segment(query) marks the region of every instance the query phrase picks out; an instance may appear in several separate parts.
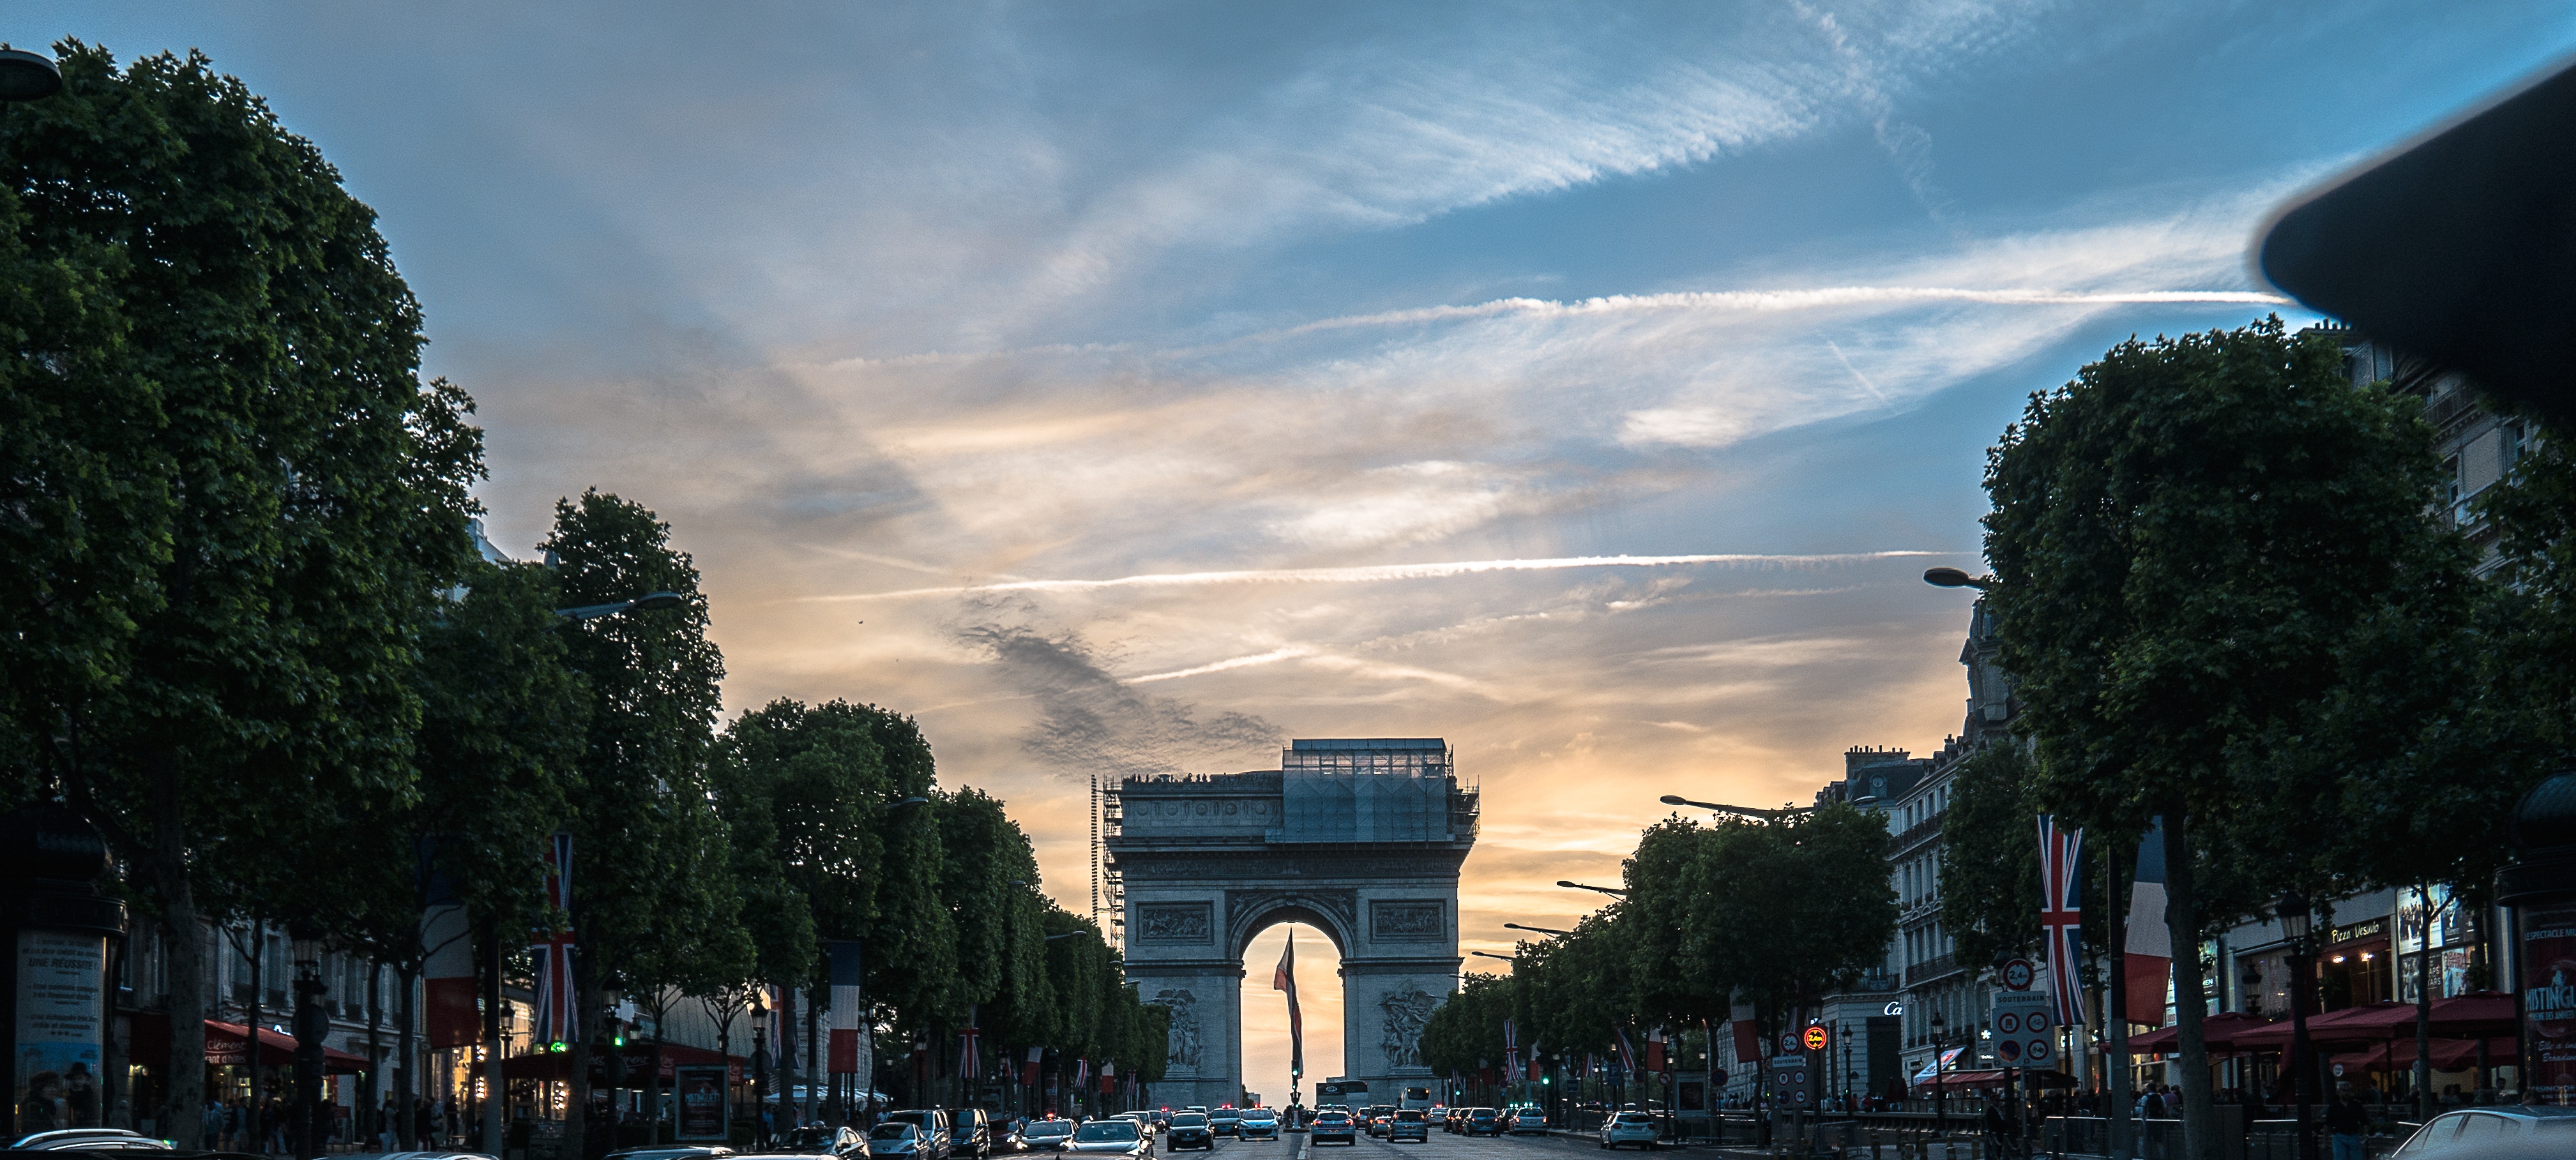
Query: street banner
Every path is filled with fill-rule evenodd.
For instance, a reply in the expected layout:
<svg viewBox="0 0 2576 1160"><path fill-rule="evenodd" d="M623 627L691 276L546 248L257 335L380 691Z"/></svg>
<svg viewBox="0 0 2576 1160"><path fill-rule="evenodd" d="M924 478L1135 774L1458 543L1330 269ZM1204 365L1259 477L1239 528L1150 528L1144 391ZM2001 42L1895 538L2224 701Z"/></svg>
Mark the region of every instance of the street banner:
<svg viewBox="0 0 2576 1160"><path fill-rule="evenodd" d="M1040 1065L1043 1051L1043 1047L1030 1047L1026 1051L1022 1069L1021 1084L1025 1087L1035 1087L1038 1083Z"/></svg>
<svg viewBox="0 0 2576 1160"><path fill-rule="evenodd" d="M1645 1071L1655 1073L1668 1072L1665 1032L1659 1027L1648 1032L1646 1048Z"/></svg>
<svg viewBox="0 0 2576 1160"><path fill-rule="evenodd" d="M828 944L830 985L828 1059L827 1070L833 1074L857 1074L860 1070L860 1030L864 1013L861 944L855 940L835 940Z"/></svg>
<svg viewBox="0 0 2576 1160"><path fill-rule="evenodd" d="M2552 903L2524 907L2518 924L2521 943L2517 957L2521 971L2524 1047L2531 1071L2524 1083L2527 1103L2564 1105L2576 1103L2576 904Z"/></svg>
<svg viewBox="0 0 2576 1160"><path fill-rule="evenodd" d="M429 1047L454 1048L476 1045L481 1039L474 948L466 908L454 894L451 882L435 868L435 839L425 836L417 843L418 879L422 903L420 943L424 956L425 1023Z"/></svg>
<svg viewBox="0 0 2576 1160"><path fill-rule="evenodd" d="M971 1004L967 1024L960 1032L958 1076L966 1080L981 1080L980 1062L979 1031L976 1025L976 1007Z"/></svg>
<svg viewBox="0 0 2576 1160"><path fill-rule="evenodd" d="M1291 1050L1290 1073L1292 1080L1302 1077L1302 1020L1293 971L1294 927L1290 930L1286 949L1274 975L1274 990L1285 991L1291 1036Z"/></svg>
<svg viewBox="0 0 2576 1160"><path fill-rule="evenodd" d="M2040 918L2045 940L2049 990L2055 1005L2053 1014L2059 1026L2086 1026L2082 985L2078 968L2082 955L2081 900L2083 831L2079 828L2060 830L2052 814L2037 815L2042 864L2043 890Z"/></svg>
<svg viewBox="0 0 2576 1160"><path fill-rule="evenodd" d="M1502 1025L1505 1049L1505 1067L1507 1075L1517 1075L1520 1070L1520 1055L1518 1045L1516 1023L1514 1019L1507 1016Z"/></svg>
<svg viewBox="0 0 2576 1160"><path fill-rule="evenodd" d="M2141 842L2124 932L2126 1017L2131 1022L2159 1026L2163 1025L2172 956L2172 941L2166 921L2165 863L2160 818Z"/></svg>
<svg viewBox="0 0 2576 1160"><path fill-rule="evenodd" d="M797 1058L794 1036L795 1023L794 1010L795 993L793 988L770 986L772 1001L770 1005L772 1025L769 1041L773 1048L773 1065L793 1069Z"/></svg>
<svg viewBox="0 0 2576 1160"><path fill-rule="evenodd" d="M1735 1019L1730 1022L1734 1032L1735 1058L1740 1062L1749 1064L1762 1056L1759 1040L1753 1021L1746 1019Z"/></svg>
<svg viewBox="0 0 2576 1160"><path fill-rule="evenodd" d="M1614 1046L1617 1062L1622 1074L1633 1074L1636 1070L1636 1055L1628 1031L1624 1028L1616 1028L1614 1032Z"/></svg>
<svg viewBox="0 0 2576 1160"><path fill-rule="evenodd" d="M534 966L534 1031L538 1045L572 1042L576 1030L573 963L575 939L569 924L571 905L572 834L559 830L552 835L546 853L545 899L547 910L532 930L531 959Z"/></svg>

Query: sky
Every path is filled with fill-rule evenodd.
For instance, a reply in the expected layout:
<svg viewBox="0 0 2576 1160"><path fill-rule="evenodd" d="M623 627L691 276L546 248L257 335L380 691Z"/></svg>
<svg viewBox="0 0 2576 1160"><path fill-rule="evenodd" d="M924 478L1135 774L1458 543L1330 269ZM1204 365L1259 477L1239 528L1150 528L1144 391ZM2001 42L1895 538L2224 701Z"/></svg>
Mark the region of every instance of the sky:
<svg viewBox="0 0 2576 1160"><path fill-rule="evenodd" d="M2023 404L2125 338L2241 325L2275 309L2244 255L2272 207L2576 48L2576 15L2543 3L2016 2L1635 4L67 4L20 0L0 13L0 36L24 46L77 36L125 57L197 47L260 93L372 205L428 320L427 368L472 392L489 439L488 531L507 552L531 556L557 499L595 486L651 506L705 573L731 714L781 698L866 700L918 716L946 781L996 793L1038 842L1049 893L1086 911L1089 776L1272 769L1290 737L1442 736L1483 794L1482 834L1461 879L1463 947L1509 953L1504 921L1556 926L1590 908L1555 879L1611 880L1664 793L1758 805L1807 800L1853 745L1935 750L1961 722L1966 597L1919 582L1927 565L1977 566L1983 453ZM1267 987L1247 989L1252 1086L1283 1087L1285 1018ZM1317 937L1308 995L1331 987L1330 946ZM1254 948L1262 980L1284 931Z"/></svg>

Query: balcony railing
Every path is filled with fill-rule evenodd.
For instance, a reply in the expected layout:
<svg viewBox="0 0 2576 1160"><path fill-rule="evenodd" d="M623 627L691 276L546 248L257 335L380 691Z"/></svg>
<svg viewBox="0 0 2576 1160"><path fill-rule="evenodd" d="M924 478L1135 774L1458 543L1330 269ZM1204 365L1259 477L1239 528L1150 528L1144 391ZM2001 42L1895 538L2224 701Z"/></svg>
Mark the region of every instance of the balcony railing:
<svg viewBox="0 0 2576 1160"><path fill-rule="evenodd" d="M1950 973L1957 969L1955 953L1946 952L1910 966L1906 969L1906 981L1909 986Z"/></svg>

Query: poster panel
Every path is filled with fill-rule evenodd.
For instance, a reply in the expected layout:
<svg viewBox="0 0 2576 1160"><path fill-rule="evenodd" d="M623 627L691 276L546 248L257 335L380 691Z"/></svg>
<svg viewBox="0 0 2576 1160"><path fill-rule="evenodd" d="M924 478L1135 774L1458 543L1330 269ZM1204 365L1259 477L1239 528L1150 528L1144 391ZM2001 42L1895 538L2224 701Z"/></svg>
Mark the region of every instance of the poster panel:
<svg viewBox="0 0 2576 1160"><path fill-rule="evenodd" d="M2524 1042L2533 1074L2526 1085L2526 1102L2538 1104L2576 1105L2576 903L2527 907L2522 913L2520 961L2523 965Z"/></svg>
<svg viewBox="0 0 2576 1160"><path fill-rule="evenodd" d="M12 1104L19 1112L17 1130L23 1133L97 1124L104 1031L103 987L106 958L103 935L36 929L20 931L16 948L17 982Z"/></svg>
<svg viewBox="0 0 2576 1160"><path fill-rule="evenodd" d="M676 1089L678 1094L678 1140L723 1140L729 1136L727 1088L728 1068L723 1065L684 1065L674 1068Z"/></svg>

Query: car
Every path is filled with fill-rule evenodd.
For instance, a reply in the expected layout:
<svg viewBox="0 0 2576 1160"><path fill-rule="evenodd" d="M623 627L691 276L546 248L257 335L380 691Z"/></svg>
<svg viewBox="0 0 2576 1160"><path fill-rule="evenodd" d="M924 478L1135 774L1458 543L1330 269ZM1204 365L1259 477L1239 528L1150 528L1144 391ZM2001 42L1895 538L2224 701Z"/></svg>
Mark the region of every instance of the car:
<svg viewBox="0 0 2576 1160"><path fill-rule="evenodd" d="M1385 1138L1391 1143L1404 1138L1427 1143L1428 1135L1428 1119L1425 1111L1417 1109L1398 1109L1389 1120L1385 1129Z"/></svg>
<svg viewBox="0 0 2576 1160"><path fill-rule="evenodd" d="M629 1149L610 1153L604 1160L718 1160L734 1155L730 1147L664 1146ZM392 1155L426 1157L448 1155L445 1153L424 1152Z"/></svg>
<svg viewBox="0 0 2576 1160"><path fill-rule="evenodd" d="M1638 1111L1621 1111L1606 1120L1598 1134L1598 1147L1611 1150L1626 1145L1633 1145L1649 1151L1659 1148L1659 1131L1651 1114Z"/></svg>
<svg viewBox="0 0 2576 1160"><path fill-rule="evenodd" d="M1534 1105L1526 1105L1510 1110L1505 1128L1512 1135L1543 1134L1547 1131L1547 1122L1544 1110Z"/></svg>
<svg viewBox="0 0 2576 1160"><path fill-rule="evenodd" d="M1368 1135L1375 1137L1384 1135L1388 1120L1396 1109L1391 1105L1370 1105L1361 1118Z"/></svg>
<svg viewBox="0 0 2576 1160"><path fill-rule="evenodd" d="M1210 1127L1216 1135L1233 1136L1237 1135L1241 1112L1231 1107L1221 1107L1207 1114Z"/></svg>
<svg viewBox="0 0 2576 1160"><path fill-rule="evenodd" d="M825 1155L840 1157L869 1155L864 1136L850 1127L813 1124L792 1128L784 1134L775 1151L780 1154Z"/></svg>
<svg viewBox="0 0 2576 1160"><path fill-rule="evenodd" d="M1027 1149L1033 1151L1059 1151L1071 1138L1076 1126L1073 1121L1053 1118L1029 1121L1021 1130L1021 1135Z"/></svg>
<svg viewBox="0 0 2576 1160"><path fill-rule="evenodd" d="M1453 1106L1447 1109L1442 1126L1443 1130L1451 1134L1456 1134L1460 1131L1468 1109L1461 1106Z"/></svg>
<svg viewBox="0 0 2576 1160"><path fill-rule="evenodd" d="M1345 1145L1356 1146L1357 1128L1355 1116L1348 1112L1336 1110L1319 1112L1309 1126L1311 1146L1319 1146L1328 1141L1336 1140Z"/></svg>
<svg viewBox="0 0 2576 1160"><path fill-rule="evenodd" d="M1278 1116L1267 1108L1244 1109L1239 1116L1236 1133L1240 1140L1277 1139L1280 1128Z"/></svg>
<svg viewBox="0 0 2576 1160"><path fill-rule="evenodd" d="M1479 1135L1500 1136L1503 1132L1501 1117L1495 1109L1487 1107L1469 1108L1460 1128L1460 1133L1471 1137Z"/></svg>
<svg viewBox="0 0 2576 1160"><path fill-rule="evenodd" d="M2545 1105L2502 1105L2444 1113L2429 1120L2390 1155L2392 1160L2529 1160L2576 1155L2576 1107Z"/></svg>
<svg viewBox="0 0 2576 1160"><path fill-rule="evenodd" d="M25 1136L8 1145L10 1151L86 1151L109 1152L136 1151L172 1151L175 1143L128 1130L111 1128L75 1128L44 1131Z"/></svg>
<svg viewBox="0 0 2576 1160"><path fill-rule="evenodd" d="M1188 1147L1212 1151L1215 1147L1216 1134L1208 1116L1202 1113L1182 1112L1172 1116L1167 1130L1165 1150L1175 1152Z"/></svg>
<svg viewBox="0 0 2576 1160"><path fill-rule="evenodd" d="M936 1129L926 1130L916 1122L888 1119L872 1127L867 1134L867 1143L871 1156L880 1159L899 1157L903 1160L945 1160L947 1147L944 1133Z"/></svg>
<svg viewBox="0 0 2576 1160"><path fill-rule="evenodd" d="M995 1142L992 1121L989 1113L982 1108L964 1107L950 1112L950 1141L951 1155L957 1157L970 1157L974 1160L989 1160L995 1149Z"/></svg>
<svg viewBox="0 0 2576 1160"><path fill-rule="evenodd" d="M1120 1155L1141 1159L1152 1155L1152 1137L1147 1134L1146 1126L1131 1118L1111 1117L1080 1124L1062 1151L1076 1153Z"/></svg>

